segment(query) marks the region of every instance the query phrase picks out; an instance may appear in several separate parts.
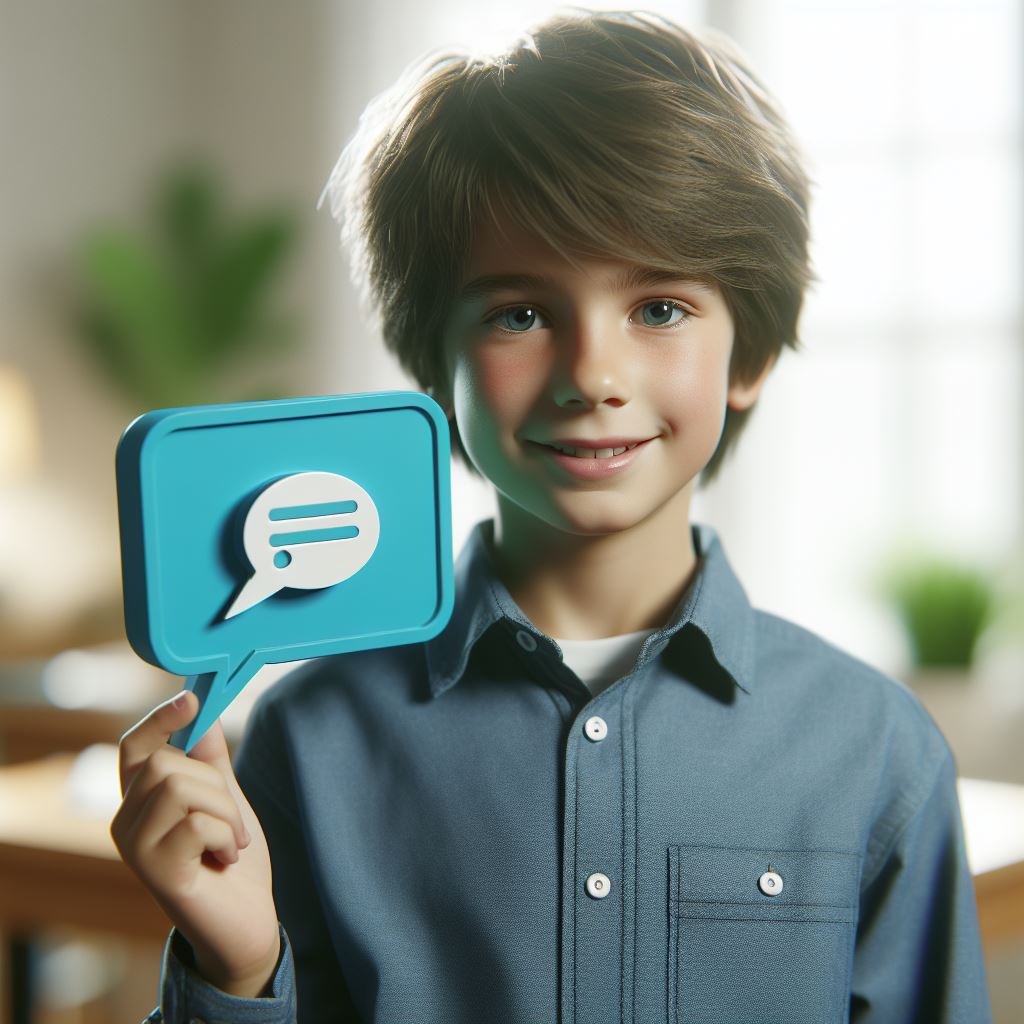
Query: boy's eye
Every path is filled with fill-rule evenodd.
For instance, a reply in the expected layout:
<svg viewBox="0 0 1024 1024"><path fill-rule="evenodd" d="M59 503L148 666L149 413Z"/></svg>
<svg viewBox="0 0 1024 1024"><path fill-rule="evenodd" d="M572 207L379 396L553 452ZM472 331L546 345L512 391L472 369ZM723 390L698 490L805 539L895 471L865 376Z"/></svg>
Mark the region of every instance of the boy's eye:
<svg viewBox="0 0 1024 1024"><path fill-rule="evenodd" d="M543 318L537 309L528 305L520 305L507 307L495 313L485 322L509 333L530 333L535 325L538 317ZM679 302L658 299L645 302L639 308L643 310L643 325L650 327L673 327L692 316ZM671 319L672 315L677 313L678 317Z"/></svg>
<svg viewBox="0 0 1024 1024"><path fill-rule="evenodd" d="M510 333L529 333L539 314L536 309L530 306L522 305L508 307L498 311L485 322L491 323Z"/></svg>
<svg viewBox="0 0 1024 1024"><path fill-rule="evenodd" d="M668 300L653 300L643 304L640 308L644 310L643 319L643 325L657 327L674 326L686 319L691 315L681 304ZM668 319L674 312L681 315L673 321ZM654 310L648 319L647 309Z"/></svg>

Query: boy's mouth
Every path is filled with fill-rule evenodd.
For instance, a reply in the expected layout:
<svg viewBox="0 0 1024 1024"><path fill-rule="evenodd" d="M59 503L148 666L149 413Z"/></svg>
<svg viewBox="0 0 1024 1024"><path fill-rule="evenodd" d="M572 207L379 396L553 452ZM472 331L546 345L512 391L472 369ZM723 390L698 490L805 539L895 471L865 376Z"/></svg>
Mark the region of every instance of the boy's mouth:
<svg viewBox="0 0 1024 1024"><path fill-rule="evenodd" d="M607 445L599 448L551 443L529 442L567 455L581 459L607 459L626 453L651 439L630 441L623 439L621 443L616 445Z"/></svg>
<svg viewBox="0 0 1024 1024"><path fill-rule="evenodd" d="M628 446L600 449L575 448L552 445L547 446L564 454L579 458L596 459L606 459L621 454L637 445L633 444Z"/></svg>

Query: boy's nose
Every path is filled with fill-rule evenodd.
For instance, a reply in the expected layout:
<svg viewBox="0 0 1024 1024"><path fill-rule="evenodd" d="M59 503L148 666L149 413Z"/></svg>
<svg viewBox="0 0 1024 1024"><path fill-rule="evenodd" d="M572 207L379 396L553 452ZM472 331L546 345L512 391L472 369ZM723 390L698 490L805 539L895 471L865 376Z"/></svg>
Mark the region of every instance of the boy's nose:
<svg viewBox="0 0 1024 1024"><path fill-rule="evenodd" d="M614 339L603 338L577 331L575 337L569 340L554 373L553 396L558 405L563 406L574 403L594 406L604 403L620 405L629 401L631 388L622 345L617 345Z"/></svg>

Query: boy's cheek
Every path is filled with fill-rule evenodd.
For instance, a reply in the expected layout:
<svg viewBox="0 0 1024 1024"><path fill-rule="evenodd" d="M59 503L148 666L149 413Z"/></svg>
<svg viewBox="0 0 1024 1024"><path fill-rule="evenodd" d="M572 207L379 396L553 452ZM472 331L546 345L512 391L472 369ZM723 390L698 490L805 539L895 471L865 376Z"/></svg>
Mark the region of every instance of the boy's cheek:
<svg viewBox="0 0 1024 1024"><path fill-rule="evenodd" d="M656 411L660 411L667 417L674 417L690 423L699 422L724 415L728 392L727 368L719 366L708 358L700 363L674 367L663 367L656 373L649 375L644 385L645 396Z"/></svg>
<svg viewBox="0 0 1024 1024"><path fill-rule="evenodd" d="M720 439L726 410L727 386L715 380L696 381L691 378L669 378L658 383L658 395L653 404L654 410L661 414L661 423L651 424L656 428L661 427L677 445L682 444L686 453L677 450L677 454L685 455L687 463L694 458L708 460L713 453Z"/></svg>
<svg viewBox="0 0 1024 1024"><path fill-rule="evenodd" d="M501 358L482 358L474 362L464 361L456 369L454 376L454 388L456 407L461 415L505 420L516 417L530 407L540 388L542 378L537 374L535 361L525 355L507 355ZM518 429L519 423L512 422L513 429Z"/></svg>
<svg viewBox="0 0 1024 1024"><path fill-rule="evenodd" d="M493 446L501 417L492 410L489 394L494 388L494 383L464 369L457 373L453 382L453 411L464 447L475 459L485 449Z"/></svg>

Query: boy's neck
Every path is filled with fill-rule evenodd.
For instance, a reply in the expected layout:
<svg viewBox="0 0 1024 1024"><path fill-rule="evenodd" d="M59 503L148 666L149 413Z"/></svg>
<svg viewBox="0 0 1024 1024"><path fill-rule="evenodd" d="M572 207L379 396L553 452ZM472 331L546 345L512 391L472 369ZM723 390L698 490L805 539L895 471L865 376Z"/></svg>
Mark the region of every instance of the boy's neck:
<svg viewBox="0 0 1024 1024"><path fill-rule="evenodd" d="M698 566L689 523L689 487L631 529L593 536L571 533L557 528L509 502L499 493L494 528L493 557L497 574L522 611L537 628L551 637L586 640L663 627L696 575Z"/></svg>

